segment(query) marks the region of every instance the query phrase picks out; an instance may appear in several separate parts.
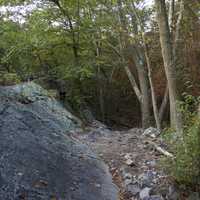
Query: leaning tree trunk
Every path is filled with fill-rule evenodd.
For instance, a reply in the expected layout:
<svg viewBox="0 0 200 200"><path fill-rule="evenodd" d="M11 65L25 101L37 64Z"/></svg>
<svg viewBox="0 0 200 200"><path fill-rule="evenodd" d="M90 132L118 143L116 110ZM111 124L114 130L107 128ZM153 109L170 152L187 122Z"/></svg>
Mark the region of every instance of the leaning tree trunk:
<svg viewBox="0 0 200 200"><path fill-rule="evenodd" d="M133 11L135 15L136 19L137 22L140 28L142 38L144 53L146 61L147 68L149 81L151 90L151 94L153 110L155 120L156 124L156 126L160 132L161 128L161 122L159 117L159 113L158 109L156 96L154 87L152 77L152 70L150 58L148 45L146 41L144 26L135 6L134 2L132 2Z"/></svg>
<svg viewBox="0 0 200 200"><path fill-rule="evenodd" d="M126 63L125 70L135 92L140 103L142 119L142 127L145 128L149 127L151 122L151 113L150 109L151 103L150 99L148 74L147 69L144 62L143 57L140 52L139 46L135 46L133 52L131 52L131 53L134 58L134 59L138 73L139 84L140 88L138 87L137 86L135 79L132 73ZM123 59L125 62L129 59L129 55L125 51L129 46L130 48L130 43L128 40L129 35L128 32L126 20L123 10L122 6L122 2L123 1L119 0L117 1L118 5L119 13L120 24L122 28L122 30L120 36L120 45L123 53Z"/></svg>
<svg viewBox="0 0 200 200"><path fill-rule="evenodd" d="M167 14L165 0L155 0L156 9L157 13L157 18L159 29L161 46L162 50L162 54L164 63L165 71L167 79L169 89L170 109L170 114L171 126L175 128L178 133L182 133L182 117L180 112L179 111L178 107L177 102L179 99L179 92L177 86L177 77L175 63L173 53L172 42L170 35L170 31L169 27Z"/></svg>
<svg viewBox="0 0 200 200"><path fill-rule="evenodd" d="M139 48L140 47L135 47L133 52L133 56L135 63L137 69L139 82L141 94L141 99L140 103L142 119L142 127L144 128L148 128L151 124L151 112L150 105L151 107L150 89L148 75L148 71L145 63L145 59L143 53Z"/></svg>

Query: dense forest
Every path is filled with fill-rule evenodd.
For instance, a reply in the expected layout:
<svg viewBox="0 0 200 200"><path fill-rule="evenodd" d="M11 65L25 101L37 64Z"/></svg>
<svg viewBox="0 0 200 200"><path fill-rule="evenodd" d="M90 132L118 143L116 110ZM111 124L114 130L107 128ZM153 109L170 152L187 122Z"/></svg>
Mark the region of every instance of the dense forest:
<svg viewBox="0 0 200 200"><path fill-rule="evenodd" d="M0 0L0 86L8 86L33 81L48 90L49 94L61 102L63 106L83 122L82 126L86 127L96 120L107 126L111 130L129 130L134 127L143 130L153 126L159 133L159 137L168 147L161 149L162 157L159 162L161 166L174 182L186 190L200 193L200 118L200 67L200 0L89 0ZM196 200L200 198L196 196ZM178 199L186 199L182 197Z"/></svg>

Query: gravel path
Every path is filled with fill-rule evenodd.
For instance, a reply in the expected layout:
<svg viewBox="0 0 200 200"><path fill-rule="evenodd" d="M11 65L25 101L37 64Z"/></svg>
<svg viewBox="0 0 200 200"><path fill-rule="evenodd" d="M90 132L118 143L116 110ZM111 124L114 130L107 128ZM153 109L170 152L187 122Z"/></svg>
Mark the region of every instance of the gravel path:
<svg viewBox="0 0 200 200"><path fill-rule="evenodd" d="M164 149L167 147L161 142L161 140L155 137L149 137L153 135L149 135L144 135L144 130L135 128L127 131L112 131L108 129L102 124L98 124L98 126L93 125L91 128L87 128L85 132L80 132L73 135L85 143L102 159L107 163L113 176L114 182L119 186L120 190L120 200L172 200L185 199L178 197L178 193L173 184L170 184L170 178L166 176L162 170L158 166L158 161L162 155L150 144L149 145L148 141L155 143ZM156 130L152 128L151 133L152 134L152 131Z"/></svg>

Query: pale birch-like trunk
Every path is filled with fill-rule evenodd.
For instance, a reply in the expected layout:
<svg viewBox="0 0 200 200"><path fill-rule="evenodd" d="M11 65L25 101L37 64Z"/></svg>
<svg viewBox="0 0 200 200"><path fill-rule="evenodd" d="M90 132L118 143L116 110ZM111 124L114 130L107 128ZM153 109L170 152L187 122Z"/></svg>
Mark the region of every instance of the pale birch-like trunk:
<svg viewBox="0 0 200 200"><path fill-rule="evenodd" d="M142 128L146 128L150 126L151 119L151 115L150 108L151 102L149 96L149 88L148 73L145 65L141 55L136 46L134 50L138 52L137 53L133 52L134 55L133 55L137 69L140 88L134 89L135 92L137 96L138 97L139 95L137 95L138 91L140 91L140 97L138 99L140 103L141 107L142 123ZM122 29L121 36L121 45L123 53L123 58L126 64L127 56L124 52L126 51L124 51L130 44L128 40L128 33L127 26L125 18L122 7L122 1L118 0L119 17ZM127 65L125 64L126 65L125 70L133 87L133 85L137 85L134 77Z"/></svg>
<svg viewBox="0 0 200 200"><path fill-rule="evenodd" d="M171 126L175 128L178 133L182 133L182 118L181 113L180 113L178 108L177 101L179 101L179 92L177 86L177 79L176 68L174 58L172 42L170 34L170 30L168 22L167 12L166 7L165 0L155 0L156 9L157 13L157 18L159 29L161 46L162 50L162 54L164 63L165 71L167 78L168 85L169 89L170 109L170 114Z"/></svg>
<svg viewBox="0 0 200 200"><path fill-rule="evenodd" d="M154 87L152 77L152 70L150 58L149 53L148 46L146 42L145 32L142 21L141 21L140 17L137 12L136 8L133 1L132 5L134 14L135 14L137 23L140 27L142 38L143 43L144 47L144 53L146 61L148 73L148 75L151 91L151 96L152 100L153 108L154 117L156 122L156 126L158 130L161 130L161 121L160 121L158 109L156 96Z"/></svg>
<svg viewBox="0 0 200 200"><path fill-rule="evenodd" d="M150 110L151 105L150 90L149 86L148 71L146 65L145 60L142 49L139 48L139 44L138 46L133 47L132 55L135 63L138 74L139 83L140 87L141 95L141 103L140 101L141 108L142 120L142 124L143 128L146 128L150 126L151 124L151 108Z"/></svg>

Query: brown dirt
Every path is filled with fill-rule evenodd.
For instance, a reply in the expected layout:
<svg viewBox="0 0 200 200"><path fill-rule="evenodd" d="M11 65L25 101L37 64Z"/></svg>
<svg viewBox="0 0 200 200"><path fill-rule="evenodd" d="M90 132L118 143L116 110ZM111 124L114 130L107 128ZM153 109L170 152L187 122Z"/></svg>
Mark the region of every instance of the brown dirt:
<svg viewBox="0 0 200 200"><path fill-rule="evenodd" d="M132 129L128 131L110 131L106 129L96 129L91 127L86 132L77 134L76 138L77 137L82 141L91 147L92 150L108 165L113 176L113 180L115 184L119 187L120 191L120 200L137 200L130 193L126 191L124 184L123 175L123 169L126 169L126 171L136 177L137 177L141 174L150 170L158 172L159 174L157 182L158 188L155 190L161 190L168 185L168 177L164 175L162 171L158 167L158 161L161 156L162 155L158 152L148 144L143 141L148 140L153 140L142 135L143 131L142 129ZM133 157L135 163L131 166L128 166L125 162L125 155L130 153ZM147 163L150 161L157 163L154 166ZM155 139L154 138L154 142L160 143L159 139Z"/></svg>

